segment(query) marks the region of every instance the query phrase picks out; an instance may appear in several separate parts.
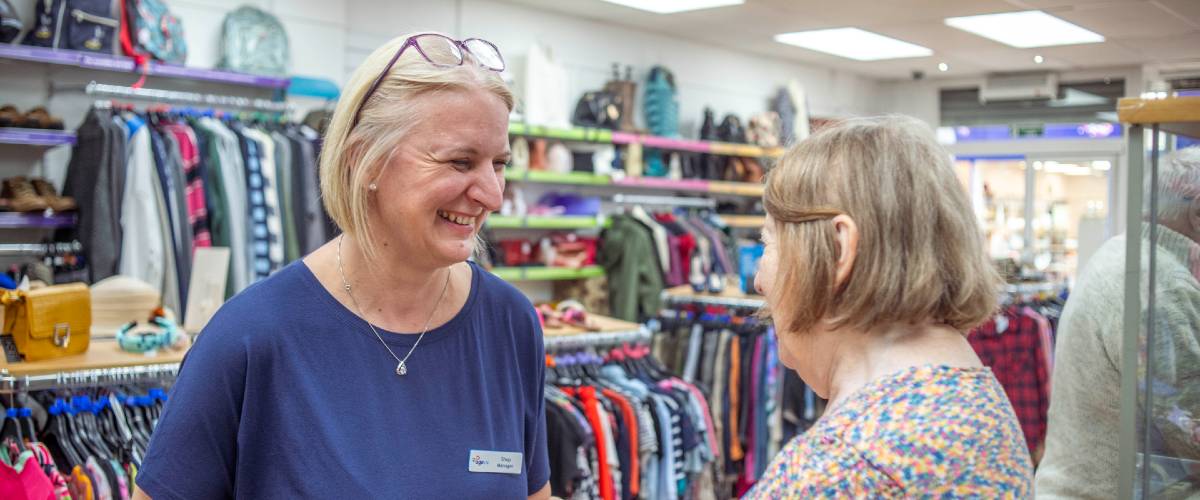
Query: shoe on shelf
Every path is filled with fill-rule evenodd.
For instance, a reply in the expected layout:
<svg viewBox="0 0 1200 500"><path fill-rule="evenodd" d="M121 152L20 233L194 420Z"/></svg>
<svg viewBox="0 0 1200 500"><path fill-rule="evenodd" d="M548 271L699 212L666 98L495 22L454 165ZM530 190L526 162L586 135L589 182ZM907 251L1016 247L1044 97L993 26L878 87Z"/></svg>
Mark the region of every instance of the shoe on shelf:
<svg viewBox="0 0 1200 500"><path fill-rule="evenodd" d="M5 105L0 108L0 127L26 127L26 122L25 118L14 105Z"/></svg>
<svg viewBox="0 0 1200 500"><path fill-rule="evenodd" d="M41 178L35 178L31 180L35 193L43 199L50 208L57 212L66 212L76 210L77 204L73 197L59 195L54 185L45 179Z"/></svg>
<svg viewBox="0 0 1200 500"><path fill-rule="evenodd" d="M26 127L55 130L64 130L64 123L62 119L58 117L52 116L44 106L38 106L28 111L24 116L26 123Z"/></svg>
<svg viewBox="0 0 1200 500"><path fill-rule="evenodd" d="M13 177L4 180L0 192L0 197L4 198L8 203L8 207L11 211L22 212L34 212L43 211L50 207L42 197L38 195L30 181L23 177Z"/></svg>

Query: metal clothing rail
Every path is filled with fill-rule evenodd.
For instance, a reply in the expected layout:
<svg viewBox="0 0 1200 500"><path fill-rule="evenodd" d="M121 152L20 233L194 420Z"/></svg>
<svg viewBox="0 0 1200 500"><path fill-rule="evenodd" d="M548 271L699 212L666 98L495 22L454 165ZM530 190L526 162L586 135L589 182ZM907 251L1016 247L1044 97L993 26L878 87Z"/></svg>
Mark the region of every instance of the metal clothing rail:
<svg viewBox="0 0 1200 500"><path fill-rule="evenodd" d="M0 256L23 256L32 255L39 256L51 253L82 252L82 245L80 242L65 242L38 244L0 244Z"/></svg>
<svg viewBox="0 0 1200 500"><path fill-rule="evenodd" d="M728 297L713 295L673 295L663 291L663 302L677 304L698 304L713 305L735 307L760 308L765 306L765 300L761 299L736 297Z"/></svg>
<svg viewBox="0 0 1200 500"><path fill-rule="evenodd" d="M273 112L285 112L290 109L287 103L258 98L251 98L236 96L213 94L207 94L146 88L138 88L97 83L94 81L87 84L84 90L87 95L99 95L163 102L225 108L233 108Z"/></svg>
<svg viewBox="0 0 1200 500"><path fill-rule="evenodd" d="M1002 292L1008 294L1025 294L1045 292L1054 292L1066 287L1064 284L1051 282L1042 282L1038 283L1022 283L1008 284L1004 285Z"/></svg>
<svg viewBox="0 0 1200 500"><path fill-rule="evenodd" d="M619 204L634 204L675 207L704 208L714 208L716 205L716 201L708 198L682 197L641 195L630 195L622 193L613 195L612 202Z"/></svg>
<svg viewBox="0 0 1200 500"><path fill-rule="evenodd" d="M544 337L544 343L546 350L562 350L595 347L617 346L626 343L644 343L649 341L652 335L651 331L643 326L636 330L616 332L584 332L573 335L550 336Z"/></svg>
<svg viewBox="0 0 1200 500"><path fill-rule="evenodd" d="M0 370L0 394L51 389L87 387L135 383L140 383L173 379L179 370L179 363L157 364L68 371L47 374L14 376L9 374L7 370Z"/></svg>

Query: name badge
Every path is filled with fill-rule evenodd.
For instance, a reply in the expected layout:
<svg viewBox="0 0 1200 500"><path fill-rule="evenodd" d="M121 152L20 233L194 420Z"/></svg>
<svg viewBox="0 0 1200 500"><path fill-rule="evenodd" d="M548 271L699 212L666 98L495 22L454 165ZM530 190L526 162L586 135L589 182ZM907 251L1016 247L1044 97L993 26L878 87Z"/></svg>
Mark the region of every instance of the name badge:
<svg viewBox="0 0 1200 500"><path fill-rule="evenodd" d="M469 464L468 468L469 472L511 474L518 475L522 472L522 453L475 450L471 450L469 456Z"/></svg>

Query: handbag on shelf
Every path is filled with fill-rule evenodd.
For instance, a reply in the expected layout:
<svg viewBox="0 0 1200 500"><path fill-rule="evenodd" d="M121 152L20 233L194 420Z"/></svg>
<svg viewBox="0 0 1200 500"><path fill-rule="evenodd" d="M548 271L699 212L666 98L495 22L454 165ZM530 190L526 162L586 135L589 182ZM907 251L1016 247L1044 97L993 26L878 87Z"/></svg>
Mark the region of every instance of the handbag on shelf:
<svg viewBox="0 0 1200 500"><path fill-rule="evenodd" d="M4 330L11 334L18 350L26 361L36 361L84 353L88 349L90 341L91 317L90 290L83 282L45 287L30 291L12 290L4 291L0 298L4 308Z"/></svg>

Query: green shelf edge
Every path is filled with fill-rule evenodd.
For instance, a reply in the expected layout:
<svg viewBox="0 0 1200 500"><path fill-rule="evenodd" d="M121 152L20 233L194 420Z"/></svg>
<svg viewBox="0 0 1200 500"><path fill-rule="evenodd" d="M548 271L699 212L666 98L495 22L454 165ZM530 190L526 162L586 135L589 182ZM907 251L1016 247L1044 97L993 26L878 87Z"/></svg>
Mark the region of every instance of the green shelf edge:
<svg viewBox="0 0 1200 500"><path fill-rule="evenodd" d="M486 227L494 229L518 229L522 228L537 229L583 229L603 227L608 227L609 223L606 218L602 224L593 216L530 216L526 217L514 216L491 216L487 219Z"/></svg>
<svg viewBox="0 0 1200 500"><path fill-rule="evenodd" d="M491 272L502 279L508 281L546 281L578 279L604 276L604 269L599 266L588 266L580 269L543 267L494 267Z"/></svg>
<svg viewBox="0 0 1200 500"><path fill-rule="evenodd" d="M612 143L612 131L605 129L579 128L567 128L567 129L520 123L509 123L509 135L520 135L572 141L600 143Z"/></svg>
<svg viewBox="0 0 1200 500"><path fill-rule="evenodd" d="M506 170L504 176L508 180L517 181L547 183L581 185L606 185L611 184L611 179L607 176L583 172L561 173L537 170L530 170L523 168L512 168Z"/></svg>

